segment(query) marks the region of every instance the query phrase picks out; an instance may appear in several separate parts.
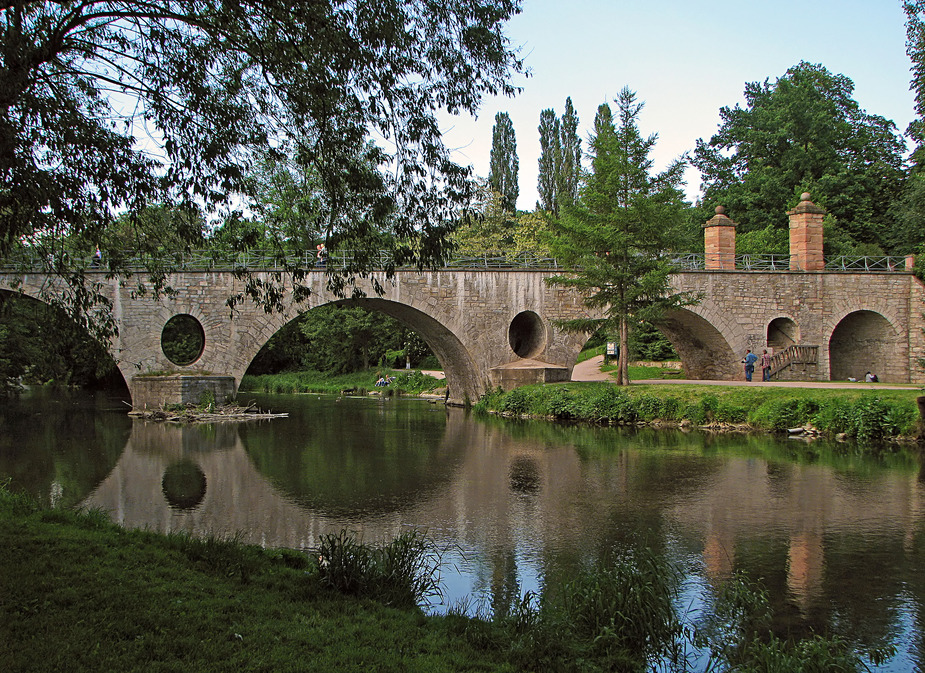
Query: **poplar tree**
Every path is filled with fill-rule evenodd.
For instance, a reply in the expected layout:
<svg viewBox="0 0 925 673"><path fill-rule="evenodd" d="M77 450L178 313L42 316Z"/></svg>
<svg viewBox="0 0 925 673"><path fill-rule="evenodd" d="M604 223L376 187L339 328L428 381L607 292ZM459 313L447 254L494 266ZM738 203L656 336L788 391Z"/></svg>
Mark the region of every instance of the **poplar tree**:
<svg viewBox="0 0 925 673"><path fill-rule="evenodd" d="M558 202L562 205L573 205L577 198L581 167L581 142L577 132L579 120L570 97L567 97L565 104L565 111L562 117L560 127L560 147L561 159L558 172Z"/></svg>
<svg viewBox="0 0 925 673"><path fill-rule="evenodd" d="M539 131L541 152L538 161L538 191L540 198L540 206L543 210L556 216L558 215L559 168L561 160L561 141L559 120L552 108L541 111L540 118Z"/></svg>
<svg viewBox="0 0 925 673"><path fill-rule="evenodd" d="M495 117L495 123L493 129L492 147L490 155L490 164L489 183L492 189L501 195L504 210L511 213L515 212L519 189L518 181L519 163L516 150L516 140L513 125L507 112L498 112Z"/></svg>
<svg viewBox="0 0 925 673"><path fill-rule="evenodd" d="M695 297L670 292L669 278L672 268L665 254L670 247L670 231L684 220L685 205L680 188L683 182L684 158L675 160L662 172L653 174L650 155L658 136L642 137L637 123L644 103L637 103L635 93L625 87L617 97L618 117L615 122L610 106L604 103L598 109L590 142L591 172L587 175L575 206L562 206L552 247L553 255L575 271L553 277L549 282L579 289L585 296L584 304L594 313L602 314L603 318L586 318L559 322L559 326L568 331L592 333L602 328L609 333L618 333L621 353L617 384L628 384L627 365L630 322L643 321L656 324L666 310L694 303Z"/></svg>

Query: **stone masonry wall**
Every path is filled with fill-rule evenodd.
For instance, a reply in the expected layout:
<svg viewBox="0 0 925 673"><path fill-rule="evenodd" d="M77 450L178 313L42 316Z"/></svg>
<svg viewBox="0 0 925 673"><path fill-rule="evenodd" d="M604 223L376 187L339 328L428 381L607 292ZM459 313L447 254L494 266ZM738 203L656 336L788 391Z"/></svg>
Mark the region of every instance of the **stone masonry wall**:
<svg viewBox="0 0 925 673"><path fill-rule="evenodd" d="M925 293L920 282L907 273L750 272L721 271L680 273L672 277L673 288L699 294L701 303L672 313L666 328L684 361L689 376L727 379L742 377L739 361L748 347L759 352L766 344L768 324L777 317L792 320L798 327L801 343L819 346L819 363L807 376L826 380L830 374L829 348L833 333L846 316L862 311L863 330L879 324L872 316L882 316L880 334L864 337L881 345L875 366L881 380L925 382L925 372L916 362L925 355ZM491 369L521 360L510 346L508 332L515 318L526 310L539 316L538 350L531 359L570 370L587 336L563 333L554 321L588 315L576 292L545 283L550 272L519 270L462 270L427 272L399 271L393 282L381 278L385 293L379 298L366 283L367 298L355 302L397 317L423 336L444 364L453 399L475 399L492 385ZM346 303L326 291L324 272L317 271L308 278L313 293L303 306L291 306L283 313L270 313L247 301L232 314L225 299L243 288L228 272L193 272L177 274L168 279L178 293L169 299L133 298L130 288L121 288L112 280L109 290L120 332L110 347L134 395L133 379L139 374L162 371L201 376L227 375L237 383L258 351L277 330L302 311L332 302ZM190 314L202 324L206 344L200 359L185 368L168 362L159 345L163 326L174 314ZM50 282L43 274L23 277L24 292L34 296ZM857 367L871 366L858 359ZM850 331L840 337L851 340ZM852 362L838 364L851 369Z"/></svg>

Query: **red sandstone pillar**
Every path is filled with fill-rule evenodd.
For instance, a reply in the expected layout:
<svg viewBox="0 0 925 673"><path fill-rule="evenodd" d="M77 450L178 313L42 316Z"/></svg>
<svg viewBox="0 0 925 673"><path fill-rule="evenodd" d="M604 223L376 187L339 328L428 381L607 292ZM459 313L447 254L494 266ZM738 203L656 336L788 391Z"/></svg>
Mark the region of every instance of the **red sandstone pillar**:
<svg viewBox="0 0 925 673"><path fill-rule="evenodd" d="M825 269L823 250L823 220L826 213L825 209L812 203L809 193L802 193L800 202L794 209L787 211L790 221L790 270L815 271Z"/></svg>
<svg viewBox="0 0 925 673"><path fill-rule="evenodd" d="M716 215L704 224L705 270L735 270L735 233L736 223L724 214L724 206L717 206L715 210Z"/></svg>

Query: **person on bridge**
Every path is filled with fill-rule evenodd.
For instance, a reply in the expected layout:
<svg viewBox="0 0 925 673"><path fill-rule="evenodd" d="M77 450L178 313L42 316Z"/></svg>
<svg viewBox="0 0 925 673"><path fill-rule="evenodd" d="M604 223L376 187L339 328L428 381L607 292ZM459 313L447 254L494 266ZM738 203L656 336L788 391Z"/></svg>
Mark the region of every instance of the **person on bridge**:
<svg viewBox="0 0 925 673"><path fill-rule="evenodd" d="M316 266L322 267L326 267L327 255L327 251L326 246L322 243L317 246L317 253Z"/></svg>
<svg viewBox="0 0 925 673"><path fill-rule="evenodd" d="M751 381L755 368L755 364L759 357L749 349L746 349L746 354L743 360L746 381Z"/></svg>
<svg viewBox="0 0 925 673"><path fill-rule="evenodd" d="M762 381L770 381L771 357L768 353L767 349L764 349L761 358L762 377Z"/></svg>

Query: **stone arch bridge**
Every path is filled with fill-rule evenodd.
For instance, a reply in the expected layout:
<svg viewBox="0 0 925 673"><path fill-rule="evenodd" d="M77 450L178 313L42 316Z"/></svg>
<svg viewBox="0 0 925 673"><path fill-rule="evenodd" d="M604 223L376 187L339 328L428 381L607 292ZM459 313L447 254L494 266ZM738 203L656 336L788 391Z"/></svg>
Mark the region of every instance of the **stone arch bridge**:
<svg viewBox="0 0 925 673"><path fill-rule="evenodd" d="M274 333L303 311L330 303L358 305L392 316L416 331L430 346L445 369L451 401L474 400L497 385L508 389L529 382L567 380L587 335L564 334L554 322L588 315L576 291L547 284L546 280L557 271L521 269L448 269L425 272L398 270L393 281L380 280L385 292L378 297L367 283L365 299L342 299L327 292L323 270L312 271L307 282L313 291L307 302L280 313L268 313L250 302L231 313L225 301L242 286L230 271L186 271L173 274L168 283L178 291L173 297L136 297L132 290L91 270L111 301L119 333L109 346L127 383L136 407L191 401L196 402L205 388L222 395L232 395L253 358ZM925 356L925 287L910 271L890 268L879 271L757 271L716 269L680 272L671 277L674 290L696 292L701 303L669 314L661 328L680 354L687 378L731 380L743 378L740 362L746 348L773 351L775 378L817 380L861 378L869 369L886 382L924 382L925 372L917 363ZM190 315L201 325L205 344L199 358L185 367L169 362L160 344L163 327L175 315ZM54 279L40 273L0 273L0 288L13 288L35 298L54 288Z"/></svg>

